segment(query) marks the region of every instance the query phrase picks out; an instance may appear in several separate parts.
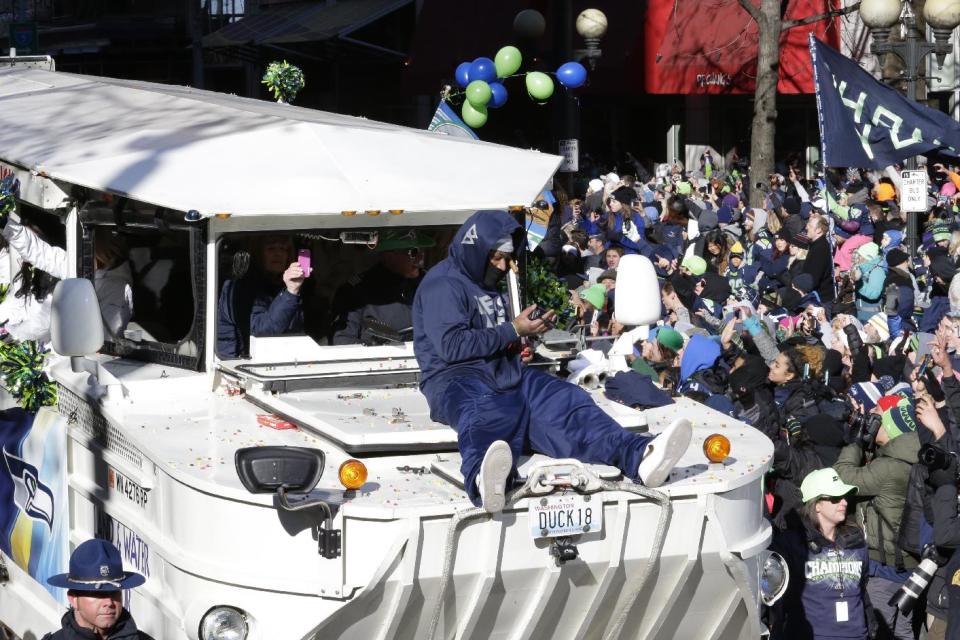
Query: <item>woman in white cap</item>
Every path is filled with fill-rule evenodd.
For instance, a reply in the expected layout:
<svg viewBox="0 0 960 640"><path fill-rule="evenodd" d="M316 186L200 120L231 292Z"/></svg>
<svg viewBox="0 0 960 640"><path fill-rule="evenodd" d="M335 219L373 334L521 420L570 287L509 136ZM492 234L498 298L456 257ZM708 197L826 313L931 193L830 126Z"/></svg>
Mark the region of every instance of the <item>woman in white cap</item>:
<svg viewBox="0 0 960 640"><path fill-rule="evenodd" d="M792 530L780 535L773 546L788 562L790 573L789 585L776 624L783 632L774 636L796 639L824 639L851 638L864 639L868 637L867 611L865 603L865 586L868 573L868 551L863 532L848 515L848 499L857 493L858 487L843 483L833 468L823 468L810 472L804 479L800 488L804 505L801 510L802 530Z"/></svg>

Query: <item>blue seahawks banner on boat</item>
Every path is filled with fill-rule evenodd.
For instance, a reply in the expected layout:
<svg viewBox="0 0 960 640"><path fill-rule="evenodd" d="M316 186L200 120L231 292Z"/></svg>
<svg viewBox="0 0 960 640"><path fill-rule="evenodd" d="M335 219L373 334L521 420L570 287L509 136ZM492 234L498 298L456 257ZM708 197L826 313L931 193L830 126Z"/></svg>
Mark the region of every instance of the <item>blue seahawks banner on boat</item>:
<svg viewBox="0 0 960 640"><path fill-rule="evenodd" d="M48 586L45 581L49 576L67 571L69 558L68 535L66 420L51 408L44 408L34 414L17 407L0 412L0 549L20 567L47 589L55 599L66 605L66 590Z"/></svg>
<svg viewBox="0 0 960 640"><path fill-rule="evenodd" d="M456 137L479 139L476 134L454 111L447 102L441 100L428 128L429 131L435 132Z"/></svg>
<svg viewBox="0 0 960 640"><path fill-rule="evenodd" d="M878 81L855 62L810 34L810 47L814 71L824 166L839 167L880 168L897 163L909 157L935 152L953 156L960 155L960 124L941 112L911 101L892 88Z"/></svg>

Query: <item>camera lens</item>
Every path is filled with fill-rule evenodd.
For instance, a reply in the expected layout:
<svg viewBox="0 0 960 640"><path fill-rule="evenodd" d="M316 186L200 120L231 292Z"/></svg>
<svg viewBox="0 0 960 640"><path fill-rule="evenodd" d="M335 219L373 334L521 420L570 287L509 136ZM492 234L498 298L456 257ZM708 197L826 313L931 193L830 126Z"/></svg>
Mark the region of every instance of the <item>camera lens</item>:
<svg viewBox="0 0 960 640"><path fill-rule="evenodd" d="M949 454L938 446L931 444L924 444L918 452L918 457L919 461L931 470L947 469L949 465Z"/></svg>

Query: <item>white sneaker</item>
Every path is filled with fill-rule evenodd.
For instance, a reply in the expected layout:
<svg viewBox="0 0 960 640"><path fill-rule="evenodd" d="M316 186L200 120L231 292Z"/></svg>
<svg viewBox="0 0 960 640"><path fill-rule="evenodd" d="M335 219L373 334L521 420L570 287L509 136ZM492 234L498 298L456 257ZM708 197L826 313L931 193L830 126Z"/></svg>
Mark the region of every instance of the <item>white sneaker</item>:
<svg viewBox="0 0 960 640"><path fill-rule="evenodd" d="M673 468L688 448L692 435L692 426L688 419L677 419L661 433L648 445L638 470L639 478L644 485L651 488L660 486L666 481Z"/></svg>
<svg viewBox="0 0 960 640"><path fill-rule="evenodd" d="M490 513L500 513L504 507L506 496L506 484L511 472L513 463L512 453L508 444L504 441L498 440L490 445L484 456L477 479L477 483L481 498L483 508Z"/></svg>

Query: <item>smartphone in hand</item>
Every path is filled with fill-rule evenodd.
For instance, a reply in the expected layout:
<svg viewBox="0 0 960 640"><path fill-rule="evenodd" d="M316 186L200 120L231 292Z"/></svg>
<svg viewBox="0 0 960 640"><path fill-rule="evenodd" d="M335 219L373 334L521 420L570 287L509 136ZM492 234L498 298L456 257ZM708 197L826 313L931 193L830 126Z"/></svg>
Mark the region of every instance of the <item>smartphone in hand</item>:
<svg viewBox="0 0 960 640"><path fill-rule="evenodd" d="M303 270L305 278L310 277L311 273L311 249L300 249L298 252L297 261Z"/></svg>

